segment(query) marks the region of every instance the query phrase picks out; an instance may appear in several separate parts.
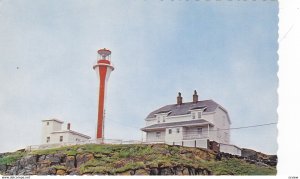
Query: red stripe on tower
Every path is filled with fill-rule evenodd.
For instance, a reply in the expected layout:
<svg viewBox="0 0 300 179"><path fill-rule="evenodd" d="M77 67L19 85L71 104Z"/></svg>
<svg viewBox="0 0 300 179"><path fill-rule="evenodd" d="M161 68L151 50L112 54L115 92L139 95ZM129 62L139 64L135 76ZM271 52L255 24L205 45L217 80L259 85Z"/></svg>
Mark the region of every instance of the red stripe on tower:
<svg viewBox="0 0 300 179"><path fill-rule="evenodd" d="M97 64L93 67L99 74L99 94L98 113L97 127L96 138L99 139L104 139L104 134L105 110L105 98L107 82L111 72L112 70L113 72L114 68L111 64L110 59L111 51L104 48L105 49L102 49L98 50L99 58L100 58L97 62Z"/></svg>

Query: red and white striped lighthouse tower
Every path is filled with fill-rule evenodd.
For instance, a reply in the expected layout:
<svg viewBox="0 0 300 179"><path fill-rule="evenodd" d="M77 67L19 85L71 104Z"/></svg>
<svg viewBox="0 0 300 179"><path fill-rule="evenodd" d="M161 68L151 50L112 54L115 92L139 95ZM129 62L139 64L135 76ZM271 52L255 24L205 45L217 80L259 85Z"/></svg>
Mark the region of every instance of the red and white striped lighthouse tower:
<svg viewBox="0 0 300 179"><path fill-rule="evenodd" d="M110 59L111 51L105 48L103 49L98 50L98 57L97 64L93 66L93 69L96 70L97 74L99 74L100 79L99 88L99 95L98 112L97 131L96 138L99 139L104 139L104 125L105 113L104 115L105 109L104 110L105 104L105 97L107 84L110 74L114 69L114 68L111 63Z"/></svg>

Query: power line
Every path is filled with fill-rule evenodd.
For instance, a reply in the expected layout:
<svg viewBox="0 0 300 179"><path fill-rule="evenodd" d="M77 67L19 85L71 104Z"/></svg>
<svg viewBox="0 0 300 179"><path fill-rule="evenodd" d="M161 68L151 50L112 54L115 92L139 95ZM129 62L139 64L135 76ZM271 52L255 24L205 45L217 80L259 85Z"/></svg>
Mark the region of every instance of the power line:
<svg viewBox="0 0 300 179"><path fill-rule="evenodd" d="M239 127L224 129L218 129L221 130L230 130L243 129L248 128L259 127L264 126L277 124L277 122L273 122L273 123L260 124L248 126Z"/></svg>
<svg viewBox="0 0 300 179"><path fill-rule="evenodd" d="M276 123L267 123L265 124L261 124L248 126L238 127L233 128L221 129L222 128L216 129L210 129L209 132L218 132L226 130L230 130L243 129L248 128L259 127L264 126L278 124ZM199 131L196 130L197 128L196 129L188 132L190 134L199 134ZM204 132L208 132L208 130L204 130L206 131L202 131Z"/></svg>

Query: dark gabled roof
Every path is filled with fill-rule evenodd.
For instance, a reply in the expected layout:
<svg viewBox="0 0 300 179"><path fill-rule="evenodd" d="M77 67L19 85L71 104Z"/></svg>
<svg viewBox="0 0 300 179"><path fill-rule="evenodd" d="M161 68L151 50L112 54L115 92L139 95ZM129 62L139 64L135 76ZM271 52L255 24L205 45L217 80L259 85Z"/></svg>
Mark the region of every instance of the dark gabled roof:
<svg viewBox="0 0 300 179"><path fill-rule="evenodd" d="M199 101L196 103L193 102L183 103L181 105L175 104L167 105L156 110L150 113L147 117L148 118L154 118L156 113L157 114L167 111L171 111L168 116L173 116L189 114L192 113L189 111L193 109L204 108L206 107L207 108L203 111L206 112L212 112L216 110L220 105L215 102L212 100L202 100L204 101Z"/></svg>
<svg viewBox="0 0 300 179"><path fill-rule="evenodd" d="M199 119L201 120L194 120L178 122L166 123L155 124L141 129L143 131L147 131L153 129L164 129L168 127L183 126L192 126L204 124L209 124L213 125L207 121L203 119Z"/></svg>
<svg viewBox="0 0 300 179"><path fill-rule="evenodd" d="M92 138L88 136L72 130L64 130L62 131L55 131L51 133L72 133L76 135L78 135L85 138L89 139Z"/></svg>
<svg viewBox="0 0 300 179"><path fill-rule="evenodd" d="M64 122L54 118L52 119L42 120L42 122L51 121L55 121L62 124L63 122L64 124Z"/></svg>

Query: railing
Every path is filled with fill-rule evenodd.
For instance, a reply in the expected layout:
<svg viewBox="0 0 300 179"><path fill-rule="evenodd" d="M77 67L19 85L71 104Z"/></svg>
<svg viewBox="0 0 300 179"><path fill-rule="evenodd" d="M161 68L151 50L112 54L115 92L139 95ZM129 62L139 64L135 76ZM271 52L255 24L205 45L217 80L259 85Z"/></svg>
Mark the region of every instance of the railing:
<svg viewBox="0 0 300 179"><path fill-rule="evenodd" d="M44 149L49 149L62 147L76 145L93 144L146 144L150 142L145 142L137 140L129 140L111 139L101 139L99 140L88 140L84 141L68 142L58 143L48 144L34 145L28 146L24 149L27 151L39 150Z"/></svg>
<svg viewBox="0 0 300 179"><path fill-rule="evenodd" d="M26 151L30 151L48 149L63 147L76 145L93 144L159 144L178 145L190 147L196 147L205 148L207 147L206 142L207 141L205 137L202 138L204 139L198 139L198 138L194 140L184 139L184 141L176 142L169 142L167 143L163 140L152 140L148 141L130 140L111 139L97 140L91 140L72 142L57 143L51 144L32 145L25 148Z"/></svg>
<svg viewBox="0 0 300 179"><path fill-rule="evenodd" d="M198 131L198 128L190 128L192 129L187 129L183 131L183 140L188 140L201 139L208 138L209 134L208 130L204 128L205 129L201 128L200 127L201 131Z"/></svg>
<svg viewBox="0 0 300 179"><path fill-rule="evenodd" d="M152 138L148 138L147 137L146 142L164 142L165 140L165 138L163 137L158 138L154 137Z"/></svg>
<svg viewBox="0 0 300 179"><path fill-rule="evenodd" d="M163 140L147 140L146 142L142 142L146 144L160 143L165 143L165 141Z"/></svg>
<svg viewBox="0 0 300 179"><path fill-rule="evenodd" d="M205 139L209 137L207 135L203 135L197 134L199 135L196 134L192 135L188 134L190 135L183 135L183 140L187 140L200 139Z"/></svg>

